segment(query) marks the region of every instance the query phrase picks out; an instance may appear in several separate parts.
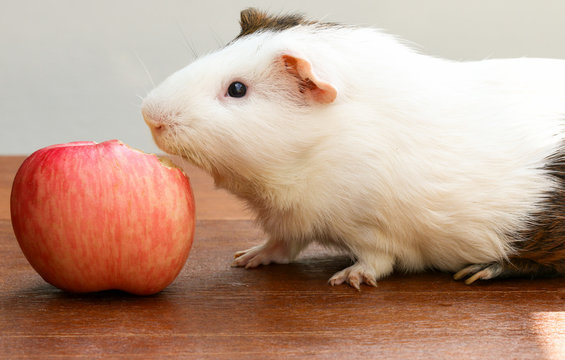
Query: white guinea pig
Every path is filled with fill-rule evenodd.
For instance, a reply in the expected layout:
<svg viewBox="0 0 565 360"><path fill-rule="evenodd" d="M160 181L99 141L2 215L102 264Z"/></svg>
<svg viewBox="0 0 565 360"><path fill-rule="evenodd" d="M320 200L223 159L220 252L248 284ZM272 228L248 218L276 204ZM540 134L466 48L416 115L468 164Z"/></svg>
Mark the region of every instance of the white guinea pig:
<svg viewBox="0 0 565 360"><path fill-rule="evenodd" d="M269 239L263 244L237 253L234 265L251 268L272 263L289 263L312 241L343 250L354 258L356 263L330 277L332 286L346 282L358 289L362 283L372 285L395 270L419 271L431 268L458 273L454 277L470 283L478 279L512 276L564 275L565 271L565 156L564 143L565 89L565 60L519 59L455 62L419 54L392 37L374 29L310 21L298 15L272 16L251 8L241 12L241 33L228 46L201 58L172 75L146 97L142 105L142 113L159 147L169 153L179 155L210 173L218 186L234 193L250 206Z"/></svg>

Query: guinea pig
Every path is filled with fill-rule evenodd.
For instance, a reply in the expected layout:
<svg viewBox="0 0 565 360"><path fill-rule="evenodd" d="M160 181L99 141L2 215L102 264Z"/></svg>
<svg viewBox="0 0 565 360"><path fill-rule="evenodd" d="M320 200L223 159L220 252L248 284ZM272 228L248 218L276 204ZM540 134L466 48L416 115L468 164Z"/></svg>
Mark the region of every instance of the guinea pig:
<svg viewBox="0 0 565 360"><path fill-rule="evenodd" d="M420 271L431 269L455 273L454 278L467 282L512 276L562 276L565 272L565 61L552 59L499 59L465 62L451 61L421 54L390 35L376 29L313 21L299 15L273 16L252 8L241 12L241 33L226 46L197 60L172 75L147 95L142 104L142 114L158 146L167 153L178 155L210 173L218 187L226 189L245 201L268 237L264 244L236 253L233 265L252 269L262 264L290 262L313 241L349 253L355 263L330 277L330 285L346 283L358 289L363 283L376 287L376 281L396 271Z"/></svg>

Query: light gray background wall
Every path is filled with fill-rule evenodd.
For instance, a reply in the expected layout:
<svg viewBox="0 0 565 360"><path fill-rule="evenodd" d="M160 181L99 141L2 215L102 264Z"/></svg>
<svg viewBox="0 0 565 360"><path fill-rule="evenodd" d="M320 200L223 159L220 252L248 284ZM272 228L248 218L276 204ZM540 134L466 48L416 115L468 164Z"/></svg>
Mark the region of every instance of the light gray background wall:
<svg viewBox="0 0 565 360"><path fill-rule="evenodd" d="M203 54L224 44L237 34L239 11L249 5L276 12L300 11L314 18L363 25L373 25L398 35L416 44L425 53L460 60L470 60L494 57L552 57L565 58L565 0L376 0L372 1L340 0L239 1L143 0L0 0L0 154L26 154L50 144L81 140L101 141L116 138L145 151L157 151L143 122L139 110L140 98L152 88L152 80L157 84L169 74L190 62L194 57L193 51Z"/></svg>

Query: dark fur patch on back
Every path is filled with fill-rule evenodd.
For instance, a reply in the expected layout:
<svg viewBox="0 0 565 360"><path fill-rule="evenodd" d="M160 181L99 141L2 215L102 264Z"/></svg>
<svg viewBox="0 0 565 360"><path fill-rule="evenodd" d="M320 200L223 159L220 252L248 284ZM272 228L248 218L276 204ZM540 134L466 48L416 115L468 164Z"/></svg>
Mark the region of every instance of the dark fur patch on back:
<svg viewBox="0 0 565 360"><path fill-rule="evenodd" d="M528 230L524 231L519 234L520 241L515 244L518 250L518 254L510 259L512 264L514 261L518 267L524 267L523 261L527 261L531 262L529 266L535 268L534 264L537 264L537 272L544 273L549 273L553 272L561 275L565 275L565 146L554 155L548 158L548 162L544 169L558 183L557 188L548 193L544 201L544 209L539 213L534 215L535 222Z"/></svg>
<svg viewBox="0 0 565 360"><path fill-rule="evenodd" d="M249 8L241 11L240 18L241 32L236 38L240 38L254 33L260 31L282 31L300 25L312 25L318 22L307 20L304 16L297 14L293 14L278 16L273 16L254 8Z"/></svg>

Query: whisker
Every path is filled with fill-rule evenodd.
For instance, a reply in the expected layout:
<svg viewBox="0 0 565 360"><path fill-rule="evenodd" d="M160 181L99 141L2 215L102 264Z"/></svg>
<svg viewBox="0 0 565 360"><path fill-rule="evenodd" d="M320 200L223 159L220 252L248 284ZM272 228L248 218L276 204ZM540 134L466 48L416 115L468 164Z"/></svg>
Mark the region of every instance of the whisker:
<svg viewBox="0 0 565 360"><path fill-rule="evenodd" d="M145 65L143 61L137 52L135 52L135 54L138 60L143 68L149 79L153 87L156 87L156 85L148 69Z"/></svg>
<svg viewBox="0 0 565 360"><path fill-rule="evenodd" d="M216 42L218 47L223 47L224 41L222 41L222 40L217 32L211 27L210 26L210 30L214 39Z"/></svg>
<svg viewBox="0 0 565 360"><path fill-rule="evenodd" d="M191 53L193 57L193 59L197 59L199 56L193 45L187 37L182 26L178 20L176 22L180 32L184 40L186 46L188 50L190 50Z"/></svg>
<svg viewBox="0 0 565 360"><path fill-rule="evenodd" d="M135 103L131 102L129 103L132 107L133 105L136 109L141 110L141 104L139 103Z"/></svg>

